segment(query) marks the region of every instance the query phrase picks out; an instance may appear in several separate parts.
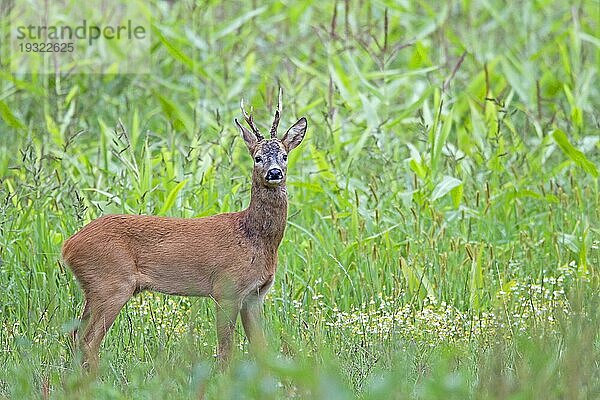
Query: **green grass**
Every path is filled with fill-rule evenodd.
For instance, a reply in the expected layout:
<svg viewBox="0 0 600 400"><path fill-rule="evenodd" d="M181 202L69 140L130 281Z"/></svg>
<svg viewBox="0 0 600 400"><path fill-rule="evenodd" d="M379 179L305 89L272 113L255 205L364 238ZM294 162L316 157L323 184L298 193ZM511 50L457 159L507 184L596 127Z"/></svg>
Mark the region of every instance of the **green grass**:
<svg viewBox="0 0 600 400"><path fill-rule="evenodd" d="M381 2L275 2L264 5L179 2L154 7L151 74L141 75L10 75L6 48L0 56L0 398L41 398L46 387L51 398L191 398L204 389L209 398L438 399L600 398L599 279L600 275L599 124L600 7L597 1L538 1L506 3L501 1ZM60 262L60 243L90 220L107 213L140 213L195 217L242 209L249 201L251 160L233 124L241 97L254 106L257 121L265 127L271 121L278 84L284 89L283 127L305 114L310 122L306 140L290 157L289 185L290 211L275 283L264 304L270 351L257 359L250 356L239 329L237 360L226 375L211 373L216 343L213 305L209 300L144 293L129 302L106 337L101 353L102 365L97 378L80 372L70 353L68 333L80 312L83 297L71 273Z"/></svg>

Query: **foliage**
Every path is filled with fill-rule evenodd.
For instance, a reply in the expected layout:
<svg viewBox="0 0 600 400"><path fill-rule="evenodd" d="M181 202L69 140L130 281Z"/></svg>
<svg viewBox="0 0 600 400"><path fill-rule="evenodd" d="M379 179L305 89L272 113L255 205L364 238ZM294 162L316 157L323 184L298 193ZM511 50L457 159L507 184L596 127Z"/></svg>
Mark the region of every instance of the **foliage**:
<svg viewBox="0 0 600 400"><path fill-rule="evenodd" d="M600 147L598 66L600 62L600 10L593 1L546 1L512 2L469 0L446 2L272 2L254 6L247 2L186 2L153 2L152 73L136 75L12 75L7 72L8 53L1 54L0 89L0 364L0 397L39 398L45 390L55 398L188 398L204 390L209 398L553 398L591 398L600 396L598 291L600 258L600 209L598 179ZM195 217L242 209L249 201L251 161L233 124L241 97L254 106L258 124L269 125L279 84L284 90L283 127L305 114L309 120L308 138L289 158L290 215L275 284L265 304L271 352L255 358L245 354L247 345L238 334L242 355L226 375L211 372L215 344L214 311L211 301L145 293L129 301L104 341L100 376L81 374L72 359L68 334L81 310L82 296L72 275L60 262L60 243L87 222L105 213L140 213Z"/></svg>

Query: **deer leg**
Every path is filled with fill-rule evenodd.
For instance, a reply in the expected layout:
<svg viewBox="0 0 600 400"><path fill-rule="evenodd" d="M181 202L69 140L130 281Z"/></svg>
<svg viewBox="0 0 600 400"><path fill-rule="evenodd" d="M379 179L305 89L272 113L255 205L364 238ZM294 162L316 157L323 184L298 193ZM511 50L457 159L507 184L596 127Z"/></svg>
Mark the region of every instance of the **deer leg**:
<svg viewBox="0 0 600 400"><path fill-rule="evenodd" d="M258 352L266 348L266 341L262 324L263 316L263 302L266 295L273 283L273 277L271 276L270 278L254 291L250 292L245 298L242 304L241 315L242 322L246 336L250 344L251 350L258 354Z"/></svg>
<svg viewBox="0 0 600 400"><path fill-rule="evenodd" d="M221 368L225 367L230 359L232 353L233 337L238 314L239 314L240 306L239 301L232 299L225 299L217 301L216 319L218 343L218 360Z"/></svg>
<svg viewBox="0 0 600 400"><path fill-rule="evenodd" d="M247 338L253 351L256 352L260 351L266 347L266 343L262 323L263 305L262 296L252 295L247 296L242 305L241 316L242 324Z"/></svg>
<svg viewBox="0 0 600 400"><path fill-rule="evenodd" d="M121 309L133 294L133 289L117 293L112 293L109 298L102 301L95 302L90 298L85 301L90 305L90 314L89 321L86 326L81 345L83 349L84 357L84 365L88 365L92 369L96 369L98 362L98 354L100 346L104 337L116 318Z"/></svg>

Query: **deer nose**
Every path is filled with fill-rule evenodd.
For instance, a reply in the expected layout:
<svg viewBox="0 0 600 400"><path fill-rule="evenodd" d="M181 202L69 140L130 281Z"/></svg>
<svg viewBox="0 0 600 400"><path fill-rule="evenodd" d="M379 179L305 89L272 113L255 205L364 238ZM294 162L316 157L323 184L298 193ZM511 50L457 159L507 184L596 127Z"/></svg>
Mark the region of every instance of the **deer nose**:
<svg viewBox="0 0 600 400"><path fill-rule="evenodd" d="M268 170L266 177L267 180L281 180L283 177L283 173L281 169L277 168L273 168Z"/></svg>

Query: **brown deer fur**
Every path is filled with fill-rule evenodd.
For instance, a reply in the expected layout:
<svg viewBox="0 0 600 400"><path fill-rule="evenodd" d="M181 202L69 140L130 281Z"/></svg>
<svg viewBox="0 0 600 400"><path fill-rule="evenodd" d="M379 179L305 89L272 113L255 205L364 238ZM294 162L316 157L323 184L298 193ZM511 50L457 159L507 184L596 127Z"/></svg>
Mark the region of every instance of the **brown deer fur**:
<svg viewBox="0 0 600 400"><path fill-rule="evenodd" d="M176 218L134 215L107 215L92 221L64 243L62 251L64 261L73 271L85 295L85 302L81 319L86 328L79 342L86 362L93 366L97 363L97 354L103 338L123 306L135 294L145 289L177 295L212 297L217 303L218 358L225 362L231 355L233 333L238 313L251 346L260 348L266 344L261 326L262 302L273 281L277 265L277 250L283 236L287 217L286 167L287 153L301 142L306 132L306 119L302 118L290 128L281 140L275 138L280 109L279 103L270 139L264 139L254 124L252 117L245 112L242 104L242 110L252 132L236 122L255 162L252 179L251 199L248 208L240 212L228 213L202 218Z"/></svg>

